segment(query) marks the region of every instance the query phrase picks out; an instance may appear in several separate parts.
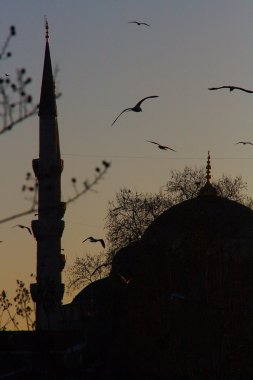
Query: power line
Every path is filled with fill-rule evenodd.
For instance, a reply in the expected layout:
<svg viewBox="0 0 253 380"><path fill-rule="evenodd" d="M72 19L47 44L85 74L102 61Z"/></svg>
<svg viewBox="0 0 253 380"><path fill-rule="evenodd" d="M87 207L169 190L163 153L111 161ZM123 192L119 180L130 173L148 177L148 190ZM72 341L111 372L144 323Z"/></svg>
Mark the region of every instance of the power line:
<svg viewBox="0 0 253 380"><path fill-rule="evenodd" d="M106 158L111 158L132 159L151 159L172 160L206 160L206 156L200 157L188 157L190 156L182 157L173 157L165 156L167 157L149 156L140 156L132 155L134 156L124 155L108 155L104 154L102 155L96 154L66 153L62 153L62 156L75 157L94 157L103 159ZM212 160L252 160L253 158L253 157L218 157L212 156Z"/></svg>

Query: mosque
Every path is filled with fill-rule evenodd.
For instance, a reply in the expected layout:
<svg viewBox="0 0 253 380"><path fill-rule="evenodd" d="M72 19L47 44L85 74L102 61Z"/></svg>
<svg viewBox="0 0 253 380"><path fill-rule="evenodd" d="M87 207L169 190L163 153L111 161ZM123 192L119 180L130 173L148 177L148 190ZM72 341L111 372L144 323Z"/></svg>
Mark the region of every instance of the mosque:
<svg viewBox="0 0 253 380"><path fill-rule="evenodd" d="M140 240L122 248L115 255L109 276L94 282L82 290L70 304L62 305L64 290L61 275L65 262L61 249L61 237L63 233L65 205L61 200L61 174L64 166L61 157L56 105L47 28L44 64L39 111L39 158L33 161L33 169L39 183L39 208L38 219L32 221L32 229L37 242L37 270L36 283L31 284L31 295L36 304L36 332L0 332L0 379L67 379L108 380L212 380L217 379L250 380L253 376L253 211L246 206L219 196L211 183L211 172L210 155L207 164L206 183L196 198L185 201L170 208L160 215L147 229Z"/></svg>

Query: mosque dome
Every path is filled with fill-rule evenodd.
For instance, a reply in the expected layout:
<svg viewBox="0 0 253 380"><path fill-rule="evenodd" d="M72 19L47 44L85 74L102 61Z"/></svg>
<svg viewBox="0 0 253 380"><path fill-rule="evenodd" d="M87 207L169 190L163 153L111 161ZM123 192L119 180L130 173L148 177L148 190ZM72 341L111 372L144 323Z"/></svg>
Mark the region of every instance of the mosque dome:
<svg viewBox="0 0 253 380"><path fill-rule="evenodd" d="M217 196L217 190L211 185L211 173L210 152L208 152L206 171L206 184L201 188L197 197L178 204L166 211L161 215L149 226L144 235L144 240L154 241L155 240L165 243L179 237L183 238L200 239L202 236L208 244L216 238L227 237L239 237L252 230L253 216L252 210L245 206L229 199Z"/></svg>
<svg viewBox="0 0 253 380"><path fill-rule="evenodd" d="M185 201L170 208L163 213L148 227L143 236L144 241L152 243L166 244L178 238L198 238L202 237L206 239L208 244L214 239L227 238L237 238L246 237L249 233L253 238L253 211L249 208L235 201L217 196L213 196L199 195L198 197Z"/></svg>

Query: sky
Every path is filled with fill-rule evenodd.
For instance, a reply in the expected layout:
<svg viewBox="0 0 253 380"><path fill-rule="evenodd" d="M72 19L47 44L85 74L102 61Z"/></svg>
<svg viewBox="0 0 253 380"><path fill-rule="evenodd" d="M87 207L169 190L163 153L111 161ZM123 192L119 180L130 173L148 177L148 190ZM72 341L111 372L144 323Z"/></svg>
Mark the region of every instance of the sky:
<svg viewBox="0 0 253 380"><path fill-rule="evenodd" d="M89 235L105 238L106 234L104 227L108 204L123 186L141 192L156 192L168 181L170 170L182 170L185 166L198 167L206 165L207 151L211 152L213 177L218 178L223 174L234 176L241 175L248 185L248 193L253 197L253 156L252 145L243 146L235 143L242 140L253 141L253 95L237 91L231 93L227 90L209 91L209 87L233 84L253 90L253 2L249 0L71 0L0 0L1 7L0 22L0 47L5 40L11 25L15 25L18 35L11 40L12 59L0 62L0 75L8 74L15 78L17 68L25 67L33 80L29 90L35 99L39 100L45 47L44 14L49 21L50 45L52 64L59 66L58 87L63 96L57 102L60 139L64 170L62 174L62 201L74 194L70 179L75 176L80 184L86 179L94 178L94 170L104 159L112 163L105 178L96 187L97 192L90 192L68 207L64 219L66 224L61 244L67 256L67 266L72 265L76 257L83 257L87 252L96 254L100 253L100 246L88 243L82 244L82 240ZM37 116L27 120L11 131L0 136L1 219L31 207L21 190L27 172L32 170L32 159L38 157L38 145L39 120ZM29 284L31 273L35 273L36 263L36 242L27 232L13 226L18 223L29 226L34 214L0 225L0 289L6 289L11 296L18 278ZM112 122L123 109L134 106L139 100L150 95L160 96L143 103L143 113L124 113L112 127ZM153 140L172 147L178 152L162 151L145 140ZM140 26L128 22L136 20L149 23L151 27Z"/></svg>

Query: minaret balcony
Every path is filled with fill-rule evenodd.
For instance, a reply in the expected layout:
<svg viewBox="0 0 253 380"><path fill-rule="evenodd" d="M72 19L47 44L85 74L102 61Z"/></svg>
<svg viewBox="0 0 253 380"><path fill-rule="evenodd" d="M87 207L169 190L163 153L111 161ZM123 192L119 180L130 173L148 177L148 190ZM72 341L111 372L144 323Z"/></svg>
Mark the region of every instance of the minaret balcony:
<svg viewBox="0 0 253 380"><path fill-rule="evenodd" d="M48 159L47 161L43 161L40 159L33 159L32 163L33 169L34 172L36 177L40 180L44 178L51 178L55 176L60 176L63 170L64 166L64 161L61 159Z"/></svg>
<svg viewBox="0 0 253 380"><path fill-rule="evenodd" d="M45 240L55 238L61 238L62 236L65 225L65 223L63 220L59 220L54 223L50 223L46 220L33 220L32 223L32 230L36 240Z"/></svg>

